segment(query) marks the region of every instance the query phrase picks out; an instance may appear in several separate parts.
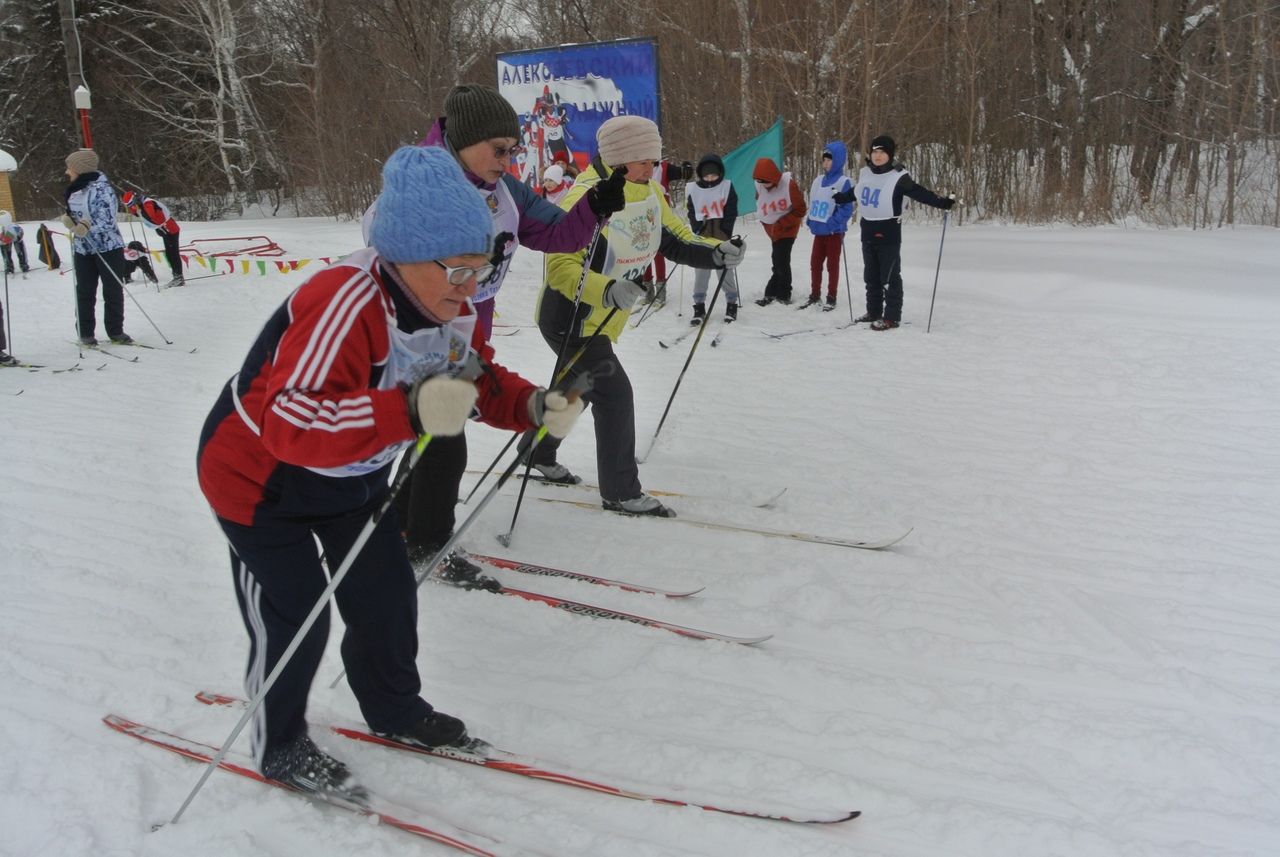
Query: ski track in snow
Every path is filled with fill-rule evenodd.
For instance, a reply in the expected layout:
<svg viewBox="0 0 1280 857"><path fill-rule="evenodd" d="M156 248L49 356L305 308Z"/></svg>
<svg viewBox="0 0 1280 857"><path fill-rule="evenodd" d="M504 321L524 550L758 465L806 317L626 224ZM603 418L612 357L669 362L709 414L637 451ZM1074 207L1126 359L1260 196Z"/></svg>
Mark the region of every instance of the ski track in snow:
<svg viewBox="0 0 1280 857"><path fill-rule="evenodd" d="M1280 548L1280 345L1276 231L963 227L949 234L931 332L925 333L939 228L908 222L903 252L908 326L882 334L848 324L845 287L835 314L754 306L769 270L769 242L749 223L741 318L719 349L702 342L658 442L640 470L645 485L697 495L667 499L679 512L741 524L864 539L916 530L891 551L867 552L596 514L526 498L510 552L493 539L509 525L515 491L500 495L462 543L480 551L664 587L706 586L698 597L671 599L498 571L510 584L715 631L776 635L758 648L697 641L616 621L590 620L512 598L426 586L419 593L424 696L499 746L666 792L746 808L862 809L862 819L831 827L788 825L611 798L313 734L393 802L549 855L835 857L1088 855L1092 857L1263 857L1280 848L1280 585L1274 571ZM221 539L195 482L194 453L203 417L266 318L303 276L224 276L161 292L133 283L132 292L175 344L172 350L116 349L139 361L66 374L0 372L0 422L1 542L0 855L386 855L454 853L238 778L215 774L179 825L165 825L200 774L199 767L113 733L98 722L108 711L218 745L239 715L193 702L198 688L237 692L247 650ZM625 332L619 349L636 391L638 452L646 450L693 338L667 351L656 344L686 327L693 279L639 330ZM43 271L9 284L15 354L52 367L75 362L71 279ZM236 224L271 234L293 259L354 249L358 225L283 219ZM332 689L340 629L335 628L310 701L313 722L362 723L347 686ZM542 258L524 249L498 301L498 324L529 325ZM536 334L495 339L499 362L541 383L555 357ZM594 482L594 443L589 415L561 449L561 461ZM487 466L508 436L478 425L468 429L472 468ZM141 342L161 341L128 299L125 326ZM808 235L793 251L797 295L807 287ZM773 510L752 509L745 500L789 488ZM857 242L849 240L856 310L862 312ZM196 238L227 232L215 223L183 225Z"/></svg>

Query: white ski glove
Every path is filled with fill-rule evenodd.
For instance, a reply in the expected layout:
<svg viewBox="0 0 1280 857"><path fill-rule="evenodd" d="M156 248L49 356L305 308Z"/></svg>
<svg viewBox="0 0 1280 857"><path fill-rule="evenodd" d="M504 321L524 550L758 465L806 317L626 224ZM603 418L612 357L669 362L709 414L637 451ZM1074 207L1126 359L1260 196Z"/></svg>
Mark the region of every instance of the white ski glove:
<svg viewBox="0 0 1280 857"><path fill-rule="evenodd" d="M643 296L653 297L653 288L635 280L622 279L611 281L604 292L603 301L605 305L628 311L633 307L637 299Z"/></svg>
<svg viewBox="0 0 1280 857"><path fill-rule="evenodd" d="M736 268L742 261L745 255L745 243L740 239L731 239L720 244L713 250L713 257L718 267L725 268Z"/></svg>
<svg viewBox="0 0 1280 857"><path fill-rule="evenodd" d="M92 225L90 221L84 219L74 220L68 215L62 215L61 221L65 227L69 229L74 236L79 238L83 238L90 232Z"/></svg>
<svg viewBox="0 0 1280 857"><path fill-rule="evenodd" d="M548 391L540 388L529 400L530 417L536 424L547 427L548 434L560 440L568 435L584 409L584 404L579 398L571 401L560 391Z"/></svg>
<svg viewBox="0 0 1280 857"><path fill-rule="evenodd" d="M408 396L410 414L415 430L422 434L445 436L455 436L461 434L474 407L478 394L474 381L437 375L418 382L410 389Z"/></svg>

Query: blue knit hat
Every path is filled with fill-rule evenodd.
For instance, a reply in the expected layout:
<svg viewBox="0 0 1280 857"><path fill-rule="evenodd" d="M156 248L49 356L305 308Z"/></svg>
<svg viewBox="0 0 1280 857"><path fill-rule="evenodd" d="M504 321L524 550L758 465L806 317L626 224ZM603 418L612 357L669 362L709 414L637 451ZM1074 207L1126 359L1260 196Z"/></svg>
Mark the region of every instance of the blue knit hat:
<svg viewBox="0 0 1280 857"><path fill-rule="evenodd" d="M463 254L490 254L493 248L493 219L480 194L465 178L456 160L443 149L434 147L405 146L393 153L383 167L383 189L376 202L369 242L383 258L393 263L408 263L442 259Z"/></svg>

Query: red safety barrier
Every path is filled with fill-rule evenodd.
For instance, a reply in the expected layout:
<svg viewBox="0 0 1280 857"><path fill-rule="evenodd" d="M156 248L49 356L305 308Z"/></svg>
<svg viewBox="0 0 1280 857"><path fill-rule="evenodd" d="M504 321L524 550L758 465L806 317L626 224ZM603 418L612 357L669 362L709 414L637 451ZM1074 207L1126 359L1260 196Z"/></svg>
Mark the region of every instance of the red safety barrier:
<svg viewBox="0 0 1280 857"><path fill-rule="evenodd" d="M204 238L194 239L182 249L207 257L242 256L282 256L285 251L277 243L265 235L219 238ZM226 249L217 249L217 245L225 245L230 242L237 242L237 245ZM207 249L203 245L214 245Z"/></svg>

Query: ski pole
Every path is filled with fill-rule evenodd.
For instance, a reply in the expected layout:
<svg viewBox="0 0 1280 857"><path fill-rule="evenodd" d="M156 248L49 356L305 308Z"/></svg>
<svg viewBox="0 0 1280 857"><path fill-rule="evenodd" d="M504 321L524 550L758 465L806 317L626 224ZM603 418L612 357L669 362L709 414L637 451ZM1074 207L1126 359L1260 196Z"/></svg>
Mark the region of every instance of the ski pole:
<svg viewBox="0 0 1280 857"><path fill-rule="evenodd" d="M665 305L668 283L675 270L681 266L678 262L672 269L667 278L662 281L658 288L652 301L649 302L645 309L638 318L631 326L632 329L638 328L644 321L660 308Z"/></svg>
<svg viewBox="0 0 1280 857"><path fill-rule="evenodd" d="M476 520L487 505L513 474L526 452L536 446L547 434L546 426L541 426L535 433L524 433L516 455L503 473L475 508L436 553L427 564L415 572L415 586L420 587L438 565L449 553ZM591 376L585 372L565 394L570 401L575 401L591 388ZM400 475L393 490L393 495L406 480L420 454L415 449L415 456L408 468ZM335 688L346 674L345 668L330 685L330 689Z"/></svg>
<svg viewBox="0 0 1280 857"><path fill-rule="evenodd" d="M493 471L515 441L526 433L524 432L516 431L486 469L462 503L466 505ZM566 365L552 381L551 390L561 383L584 353L591 339L590 336L587 341L569 360ZM616 307L606 317L601 327L606 326L616 311Z"/></svg>
<svg viewBox="0 0 1280 857"><path fill-rule="evenodd" d="M9 306L9 313L5 320L8 331L8 340L7 347L11 353L13 349L12 322L12 305L9 294L9 272L7 266L4 271L4 280L5 306Z"/></svg>
<svg viewBox="0 0 1280 857"><path fill-rule="evenodd" d="M854 324L854 314L852 300L852 281L850 278L845 238L847 233L841 233L841 238L842 256L846 278L846 288L850 319L850 323Z"/></svg>
<svg viewBox="0 0 1280 857"><path fill-rule="evenodd" d="M389 493L362 529L342 562L290 643L232 731L206 767L198 781L169 823L177 823L211 774L219 765L245 726L261 705L266 695L273 686L320 615L327 607L328 602L349 571L357 557L392 504L397 494L433 437L424 433L414 446L410 465L392 487Z"/></svg>
<svg viewBox="0 0 1280 857"><path fill-rule="evenodd" d="M539 435L527 452L527 462L509 529L506 534L497 536L499 542L505 547L510 547L516 525L529 479L529 473L532 467L533 451L544 435ZM603 321L587 339L558 376L557 380L563 379L572 367L585 352L595 338L606 326L617 311L616 306L608 313ZM597 368L596 374L612 374L615 366L611 361ZM590 389L590 382L588 378L587 385L583 393ZM591 373L583 373L583 377L588 377Z"/></svg>
<svg viewBox="0 0 1280 857"><path fill-rule="evenodd" d="M596 223L584 257L580 276L575 293L573 308L565 335L558 352L552 375L552 383L547 389L552 388L561 371L570 338L569 334L580 308L583 294L590 270L592 259L606 223L608 219L602 219ZM531 455L525 466L524 480L526 483L533 465ZM613 172L621 172L625 178L626 167L619 167ZM515 515L519 513L519 503L516 504ZM515 525L515 516L513 516L512 531Z"/></svg>
<svg viewBox="0 0 1280 857"><path fill-rule="evenodd" d="M682 268L680 272L680 293L678 306L679 308L677 318L683 318L684 284L684 269Z"/></svg>
<svg viewBox="0 0 1280 857"><path fill-rule="evenodd" d="M940 267L947 225L949 217L949 209L943 213L942 227L937 265L935 269L935 278L926 333L930 332L934 305L936 297Z"/></svg>
<svg viewBox="0 0 1280 857"><path fill-rule="evenodd" d="M673 402L684 376L702 339L708 324L704 321L700 326L695 340L667 403L657 428L644 455L638 458L638 462L644 462L652 451L661 430L670 411ZM724 267L720 273L717 284L707 308L707 318L711 317L717 300L729 269Z"/></svg>
<svg viewBox="0 0 1280 857"><path fill-rule="evenodd" d="M198 781L170 822L176 824L211 774L218 766L279 677L349 571L363 548L386 514L393 507L396 496L408 479L432 439L432 435L424 433L417 440L411 453L410 463L395 481L383 500L367 521L336 571L332 575L329 584L319 597L303 623L232 731L206 767ZM474 353L456 377L474 380L483 370L483 364ZM432 565L440 560L438 555Z"/></svg>
<svg viewBox="0 0 1280 857"><path fill-rule="evenodd" d="M167 338L127 287L119 276L99 252L94 251L94 254L102 265L109 271L116 282L130 298L148 321L161 337L166 344L172 345L174 343Z"/></svg>

